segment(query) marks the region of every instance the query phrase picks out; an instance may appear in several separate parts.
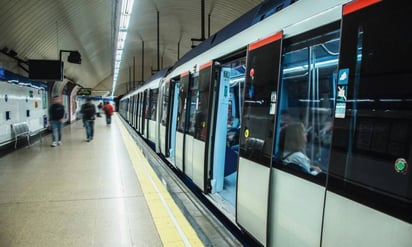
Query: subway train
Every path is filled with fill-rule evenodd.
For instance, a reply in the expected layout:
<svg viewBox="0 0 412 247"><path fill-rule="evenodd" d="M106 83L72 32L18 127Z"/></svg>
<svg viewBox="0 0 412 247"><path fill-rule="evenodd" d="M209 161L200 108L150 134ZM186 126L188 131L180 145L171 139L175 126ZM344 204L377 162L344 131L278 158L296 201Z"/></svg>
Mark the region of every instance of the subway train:
<svg viewBox="0 0 412 247"><path fill-rule="evenodd" d="M121 98L119 112L126 122L161 156L179 173L189 180L229 219L240 229L264 246L412 246L412 175L409 165L412 161L412 86L407 84L412 81L412 33L408 31L412 13L412 5L406 1L372 0L335 0L303 1L266 1L215 34L185 55L173 66L156 73L139 88L128 93Z"/></svg>

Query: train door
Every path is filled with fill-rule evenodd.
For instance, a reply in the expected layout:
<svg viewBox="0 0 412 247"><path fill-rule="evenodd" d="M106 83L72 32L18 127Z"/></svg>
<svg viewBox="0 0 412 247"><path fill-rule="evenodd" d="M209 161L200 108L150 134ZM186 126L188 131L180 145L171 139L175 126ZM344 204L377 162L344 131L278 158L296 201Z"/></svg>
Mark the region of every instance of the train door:
<svg viewBox="0 0 412 247"><path fill-rule="evenodd" d="M134 97L135 101L134 116L133 123L136 130L137 132L138 130L138 118L139 110L138 112L139 106L139 95L137 92L136 95Z"/></svg>
<svg viewBox="0 0 412 247"><path fill-rule="evenodd" d="M186 154L185 151L185 142L187 130L187 108L189 83L190 73L186 72L180 75L180 81L179 85L178 92L176 92L177 96L177 113L176 140L176 147L175 158L176 166L180 171L184 171L184 162Z"/></svg>
<svg viewBox="0 0 412 247"><path fill-rule="evenodd" d="M152 95L152 91L149 89L146 90L145 105L144 115L145 127L145 136L147 140L149 140L150 126L151 113L152 103L151 99Z"/></svg>
<svg viewBox="0 0 412 247"><path fill-rule="evenodd" d="M161 148L162 144L161 142L162 116L162 112L163 106L162 108L163 96L163 79L160 79L158 88L156 91L156 101L155 106L156 104L154 116L155 121L154 126L155 124L154 131L154 136L155 150L157 154L163 153L162 152Z"/></svg>
<svg viewBox="0 0 412 247"><path fill-rule="evenodd" d="M166 157L169 155L168 150L168 148L166 138L166 128L168 119L168 115L169 95L169 88L170 84L169 81L163 81L161 84L160 88L159 107L159 115L160 113L159 120L159 148L161 153Z"/></svg>
<svg viewBox="0 0 412 247"><path fill-rule="evenodd" d="M131 97L127 98L125 98L127 99L123 101L123 113L126 118L127 122L131 123L130 122L130 112L129 114L130 110L130 105Z"/></svg>
<svg viewBox="0 0 412 247"><path fill-rule="evenodd" d="M137 99L137 95L136 93L133 97L133 102L132 111L131 115L132 114L132 125L137 131L137 108L138 104Z"/></svg>
<svg viewBox="0 0 412 247"><path fill-rule="evenodd" d="M275 114L276 110L276 101L279 72L279 67L282 44L282 33L278 33L272 36L255 43L249 45L247 53L247 63L242 120L240 135L239 161L237 187L236 214L236 220L239 225L257 240L265 246L267 242L267 225L270 169L272 158Z"/></svg>
<svg viewBox="0 0 412 247"><path fill-rule="evenodd" d="M283 49L279 89L277 95L272 99L277 109L277 116L270 188L269 221L269 246L281 246L289 244L293 246L320 246L326 185L326 176L328 172L328 161L330 150L330 129L333 119L335 91L339 51L339 43L340 33L339 22L334 22L308 31L302 26L306 32L294 34L288 29L283 30L289 37L283 40ZM299 29L299 25L294 27L295 32ZM319 25L316 19L312 21Z"/></svg>
<svg viewBox="0 0 412 247"><path fill-rule="evenodd" d="M169 162L170 160L173 165L175 164L174 158L175 154L175 146L177 118L177 106L178 92L179 82L172 80L168 80L165 84L163 88L163 94L162 101L163 99L162 108L162 125L164 128L163 136L165 151L165 156L169 158Z"/></svg>
<svg viewBox="0 0 412 247"><path fill-rule="evenodd" d="M139 93L136 93L135 98L135 114L134 123L136 131L139 132L139 110L140 104L139 97Z"/></svg>
<svg viewBox="0 0 412 247"><path fill-rule="evenodd" d="M147 94L147 90L144 90L141 94L141 99L142 103L141 108L141 125L140 132L143 137L145 136L146 130L146 106L147 102L146 98L148 93Z"/></svg>
<svg viewBox="0 0 412 247"><path fill-rule="evenodd" d="M212 75L212 62L200 66L198 77L195 77L190 91L191 95L190 118L191 124L189 128L189 133L185 146L186 150L190 152L191 151L192 156L185 160L185 172L200 189L205 192L209 189L206 175L207 163L207 159L206 155L212 144L209 140L209 125L210 98L211 88L213 88L211 81ZM193 135L193 139L189 137ZM190 158L192 159L190 163Z"/></svg>
<svg viewBox="0 0 412 247"><path fill-rule="evenodd" d="M138 103L137 100L137 92L133 97L133 111L132 115L133 113L132 120L132 126L133 126L136 131L137 129L137 113L138 115L137 108Z"/></svg>
<svg viewBox="0 0 412 247"><path fill-rule="evenodd" d="M210 181L212 194L210 195L219 206L227 209L226 212L230 218L235 216L235 203L239 145L240 119L241 108L243 100L242 90L244 86L245 67L246 61L246 49L239 54L230 58L223 58L218 61L222 64L215 64L216 75L214 89L212 95L212 109L210 121L211 125L210 136L211 148L208 153L208 180Z"/></svg>
<svg viewBox="0 0 412 247"><path fill-rule="evenodd" d="M142 128L141 123L142 125L142 111L143 103L142 96L142 92L139 92L138 95L137 100L138 98L137 113L137 130L141 135Z"/></svg>
<svg viewBox="0 0 412 247"><path fill-rule="evenodd" d="M131 96L130 97L128 110L127 114L128 112L128 116L127 117L130 124L131 125L133 126L133 112L134 102L133 95Z"/></svg>
<svg viewBox="0 0 412 247"><path fill-rule="evenodd" d="M177 80L171 80L170 83L170 92L169 90L170 96L168 118L169 120L167 126L167 136L169 152L169 160L174 166L175 164L176 140L177 114L178 116L178 106L179 90L180 82Z"/></svg>
<svg viewBox="0 0 412 247"><path fill-rule="evenodd" d="M196 123L196 113L198 112L199 98L199 72L196 72L189 76L189 86L187 100L187 108L186 112L187 116L187 134L185 135L184 150L185 155L184 156L184 172L189 178L193 180L193 150L195 141ZM182 81L185 83L185 80Z"/></svg>
<svg viewBox="0 0 412 247"><path fill-rule="evenodd" d="M149 129L148 138L152 144L153 145L157 142L157 118L158 98L159 93L158 95L159 90L156 88L150 90L149 118L148 121L149 126L148 131ZM153 149L157 149L154 147L156 146L152 146Z"/></svg>
<svg viewBox="0 0 412 247"><path fill-rule="evenodd" d="M133 99L131 95L127 100L126 115L126 120L127 120L130 125L131 123L131 116L132 104L133 100L132 102Z"/></svg>
<svg viewBox="0 0 412 247"><path fill-rule="evenodd" d="M336 107L334 118L331 159L325 207L322 246L352 246L361 244L365 246L412 246L412 174L410 166L412 161L412 88L409 84L412 80L412 68L410 59L412 55L412 34L409 30L412 13L412 5L406 1L357 1L343 6L342 29L339 64Z"/></svg>

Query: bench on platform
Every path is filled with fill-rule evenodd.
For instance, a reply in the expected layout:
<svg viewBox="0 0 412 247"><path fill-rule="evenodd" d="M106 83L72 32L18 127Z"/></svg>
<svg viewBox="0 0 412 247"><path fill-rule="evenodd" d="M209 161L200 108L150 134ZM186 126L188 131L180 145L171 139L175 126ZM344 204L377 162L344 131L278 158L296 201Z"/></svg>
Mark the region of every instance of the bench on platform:
<svg viewBox="0 0 412 247"><path fill-rule="evenodd" d="M30 135L30 131L29 126L27 122L20 122L22 123L17 123L11 124L12 129L14 134L15 142L15 150L16 148L18 139L21 137L26 137L28 145L30 145L30 139L29 141Z"/></svg>

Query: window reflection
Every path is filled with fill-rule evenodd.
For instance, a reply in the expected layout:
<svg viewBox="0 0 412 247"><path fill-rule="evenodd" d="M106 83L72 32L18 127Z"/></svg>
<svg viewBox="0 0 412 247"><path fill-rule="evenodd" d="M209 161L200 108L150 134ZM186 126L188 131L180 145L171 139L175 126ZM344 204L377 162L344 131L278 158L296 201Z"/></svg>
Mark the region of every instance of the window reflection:
<svg viewBox="0 0 412 247"><path fill-rule="evenodd" d="M151 111L150 115L151 115L150 119L154 121L158 120L157 119L156 113L157 111L157 107L158 93L158 89L155 89L151 90L151 101L150 105Z"/></svg>
<svg viewBox="0 0 412 247"><path fill-rule="evenodd" d="M321 171L327 173L333 124L334 105L336 78L338 63L339 31L333 31L307 40L294 43L285 42L285 52L282 59L282 70L278 113L276 143L274 152L278 162L288 165L300 171L316 175Z"/></svg>
<svg viewBox="0 0 412 247"><path fill-rule="evenodd" d="M306 153L307 143L307 137L303 123L298 122L294 122L287 125L282 129L281 134L279 147L282 154L281 158L284 164L297 170L315 175L322 171L318 166L313 164L313 163Z"/></svg>
<svg viewBox="0 0 412 247"><path fill-rule="evenodd" d="M182 133L185 132L186 128L186 109L187 101L188 93L187 95L189 80L189 76L185 76L187 77L181 79L178 90L179 90L178 95L178 113L177 122L178 120L177 126L177 130Z"/></svg>
<svg viewBox="0 0 412 247"><path fill-rule="evenodd" d="M194 138L205 141L207 136L207 128L209 105L209 93L210 79L211 67L202 70L194 75L192 84L190 90L190 98L191 102L190 107L190 112L189 116L190 120L189 127L189 134L194 136Z"/></svg>
<svg viewBox="0 0 412 247"><path fill-rule="evenodd" d="M271 165L273 148L274 131L275 125L274 125L278 92L278 83L281 52L281 41L277 40L263 46L248 50L245 82L243 90L244 92L244 98L242 112L242 119L239 146L239 150L240 156L244 158L268 167Z"/></svg>
<svg viewBox="0 0 412 247"><path fill-rule="evenodd" d="M163 94L162 99L163 97L162 105L162 109L161 124L164 126L166 126L167 120L167 115L169 100L169 91L170 83L165 83L162 92L163 90Z"/></svg>
<svg viewBox="0 0 412 247"><path fill-rule="evenodd" d="M196 114L198 111L199 94L198 89L199 78L197 74L199 73L195 74L192 83L191 81L190 96L190 102L189 111L190 109L189 118L189 129L188 131L190 135L194 136L195 130L195 120Z"/></svg>
<svg viewBox="0 0 412 247"><path fill-rule="evenodd" d="M412 79L412 69L410 61L412 54L412 36L410 32L404 32L410 26L402 17L402 13L409 13L411 9L397 4L397 10L391 13L382 10L396 6L382 3L381 8L371 9L357 16L345 17L343 21L340 61L340 69L347 69L348 73L347 90L347 99L344 103L345 107L340 118L335 118L331 157L329 172L331 179L336 178L344 182L344 188L336 184L336 188L346 192L350 184L361 196L360 201L368 203L373 207L377 207L375 196L385 196L384 201L388 202L394 199L409 203L412 199L411 180L412 174L404 164L411 163L412 103L411 99L412 91L409 83ZM399 210L393 210L399 212L404 211L408 218L411 213L404 207ZM382 35L383 27L391 31L391 35ZM394 208L395 203L391 203L387 208ZM400 160L402 169L399 170L397 165ZM365 189L366 193L361 193Z"/></svg>

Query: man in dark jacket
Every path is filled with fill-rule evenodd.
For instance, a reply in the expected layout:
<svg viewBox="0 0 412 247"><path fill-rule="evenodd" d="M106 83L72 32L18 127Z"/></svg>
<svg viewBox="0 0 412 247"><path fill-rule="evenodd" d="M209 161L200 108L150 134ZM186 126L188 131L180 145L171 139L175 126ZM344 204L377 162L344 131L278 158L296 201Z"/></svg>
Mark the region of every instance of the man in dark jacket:
<svg viewBox="0 0 412 247"><path fill-rule="evenodd" d="M49 119L52 129L52 142L51 146L54 147L63 143L61 141L62 137L62 130L63 120L65 112L64 107L61 102L62 102L60 97L54 97L53 102L49 108ZM57 133L57 139L56 136L56 131Z"/></svg>
<svg viewBox="0 0 412 247"><path fill-rule="evenodd" d="M86 138L87 142L90 142L92 139L93 141L94 131L94 123L96 112L96 108L94 104L92 102L90 98L88 98L85 103L81 106L81 112L83 117L83 121L85 125L86 131Z"/></svg>

